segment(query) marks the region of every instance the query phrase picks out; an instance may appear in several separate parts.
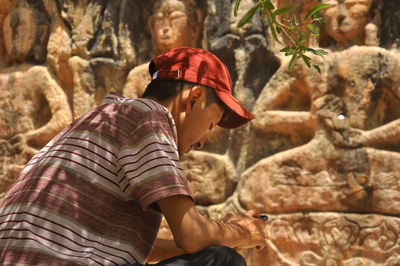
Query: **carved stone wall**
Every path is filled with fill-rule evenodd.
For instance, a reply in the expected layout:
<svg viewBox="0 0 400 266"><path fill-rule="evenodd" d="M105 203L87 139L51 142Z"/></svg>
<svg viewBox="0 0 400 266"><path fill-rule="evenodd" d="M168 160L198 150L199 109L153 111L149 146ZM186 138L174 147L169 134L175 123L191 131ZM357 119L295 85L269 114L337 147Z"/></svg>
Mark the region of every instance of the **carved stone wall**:
<svg viewBox="0 0 400 266"><path fill-rule="evenodd" d="M108 92L115 91L135 98L144 90L148 60L169 45L189 45L201 47L214 53L226 63L231 73L235 96L255 114L256 119L245 127L229 131L217 128L206 140L204 152L194 151L184 157L182 163L201 212L215 219L221 219L230 212L256 209L269 214L267 248L262 251L250 250L241 251L250 266L273 265L400 265L400 69L400 2L396 0L322 0L332 5L323 11L326 24L322 29L320 43L308 36L308 44L326 49L330 54L325 59L313 58L321 67L321 75L298 62L292 71L288 71L288 59L279 53L280 45L273 41L258 15L244 28L236 28L237 20L254 4L254 0L242 0L238 18L233 17L234 0L160 1L100 0L67 1L55 0L0 0L0 192L2 197L20 170L38 149L73 120L97 105ZM176 38L168 44L157 41L156 14L160 5L163 9L165 24L172 26L162 31ZM299 3L298 16L320 2L316 0L273 0L276 7ZM160 235L170 239L171 235L164 220ZM178 32L184 32L193 37L190 43Z"/></svg>

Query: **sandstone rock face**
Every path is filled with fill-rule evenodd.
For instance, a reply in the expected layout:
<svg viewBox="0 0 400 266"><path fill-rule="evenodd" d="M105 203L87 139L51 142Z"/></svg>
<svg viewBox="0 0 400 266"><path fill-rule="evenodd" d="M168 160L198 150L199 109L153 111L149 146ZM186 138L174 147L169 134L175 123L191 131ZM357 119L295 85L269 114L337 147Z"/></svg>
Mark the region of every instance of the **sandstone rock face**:
<svg viewBox="0 0 400 266"><path fill-rule="evenodd" d="M244 28L237 28L236 23L256 1L242 0L238 18L233 16L234 0L199 0L193 1L168 0L132 1L125 0L77 1L44 0L34 1L16 0L0 2L0 199L24 165L37 151L70 122L97 105L107 93L114 91L133 98L140 97L151 77L147 73L149 59L164 51L182 45L201 47L214 53L226 63L231 74L235 96L254 113L256 118L246 126L230 131L217 128L207 137L203 151L193 151L182 158L182 163L201 214L220 221L229 213L255 209L270 215L266 230L268 246L263 251L241 250L249 266L281 265L400 265L400 79L400 6L398 0L322 0L331 6L321 11L326 23L321 29L321 38L318 42L309 34L306 41L310 46L323 48L330 53L325 59L312 58L321 68L321 75L298 62L290 72L287 58L280 53L281 45L274 41L258 14ZM296 15L300 18L319 1L271 0L278 7L297 4ZM167 224L164 220L158 236L173 239Z"/></svg>
<svg viewBox="0 0 400 266"><path fill-rule="evenodd" d="M399 228L398 218L386 216L365 214L343 214L328 212L313 213L311 212L306 214L302 213L273 215L267 229L268 235L268 247L260 252L253 252L253 257L247 260L250 265L396 265L400 263L398 238Z"/></svg>
<svg viewBox="0 0 400 266"><path fill-rule="evenodd" d="M216 154L205 152L193 151L183 157L182 166L188 179L190 188L196 199L196 203L200 205L210 205L224 202L233 191L235 180L235 175L233 166L228 157Z"/></svg>

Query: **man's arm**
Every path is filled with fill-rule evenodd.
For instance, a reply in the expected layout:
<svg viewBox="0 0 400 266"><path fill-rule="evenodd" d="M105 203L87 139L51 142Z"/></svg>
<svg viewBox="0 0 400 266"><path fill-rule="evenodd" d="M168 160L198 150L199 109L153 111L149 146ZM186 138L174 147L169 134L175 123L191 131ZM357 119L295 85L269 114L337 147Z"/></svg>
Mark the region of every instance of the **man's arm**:
<svg viewBox="0 0 400 266"><path fill-rule="evenodd" d="M177 247L174 240L164 239L157 238L152 251L151 252L148 259L148 262L152 263L154 262L158 262L162 260L177 256L185 253L183 250Z"/></svg>
<svg viewBox="0 0 400 266"><path fill-rule="evenodd" d="M250 214L241 214L241 219L233 219L237 222L224 223L218 222L207 218L199 214L192 199L186 196L178 195L162 199L157 202L166 219L174 236L176 246L180 248L187 253L193 253L213 245L224 245L233 248L249 248L254 247L263 248L266 244L264 229L265 225L265 221L261 219L252 217Z"/></svg>

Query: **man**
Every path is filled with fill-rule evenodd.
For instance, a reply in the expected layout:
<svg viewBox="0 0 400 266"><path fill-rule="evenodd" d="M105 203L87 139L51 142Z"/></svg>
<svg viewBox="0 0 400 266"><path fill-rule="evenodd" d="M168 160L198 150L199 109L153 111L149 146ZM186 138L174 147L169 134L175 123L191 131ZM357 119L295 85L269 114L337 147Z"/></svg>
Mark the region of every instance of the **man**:
<svg viewBox="0 0 400 266"><path fill-rule="evenodd" d="M252 115L233 98L231 90L231 80L226 66L213 54L197 48L182 47L160 55L151 62L149 69L152 80L143 97L133 100L111 94L95 109L74 122L51 141L29 162L0 205L0 231L1 263L6 264L54 265L116 265L162 261L157 265L245 265L244 259L233 249L265 246L264 220L258 218L255 212L233 215L223 223L207 219L199 214L179 163L179 156L195 148L201 148L207 131L212 130L217 124L226 128L238 127L253 119ZM174 237L173 241L156 239L162 215L166 218Z"/></svg>

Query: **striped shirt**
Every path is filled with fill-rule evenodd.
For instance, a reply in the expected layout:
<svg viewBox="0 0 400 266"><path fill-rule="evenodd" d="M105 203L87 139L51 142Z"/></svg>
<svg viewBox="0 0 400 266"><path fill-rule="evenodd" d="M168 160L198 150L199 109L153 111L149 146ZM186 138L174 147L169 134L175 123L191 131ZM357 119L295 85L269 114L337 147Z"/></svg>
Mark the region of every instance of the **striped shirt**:
<svg viewBox="0 0 400 266"><path fill-rule="evenodd" d="M127 99L110 93L97 108L75 121L61 132L30 160L8 192L0 206L0 264L55 265L120 265L137 262L145 263L154 243L160 224L162 215L156 203L158 200L174 195L186 195L193 198L181 167L177 150L177 133L173 118L165 107L149 99Z"/></svg>

